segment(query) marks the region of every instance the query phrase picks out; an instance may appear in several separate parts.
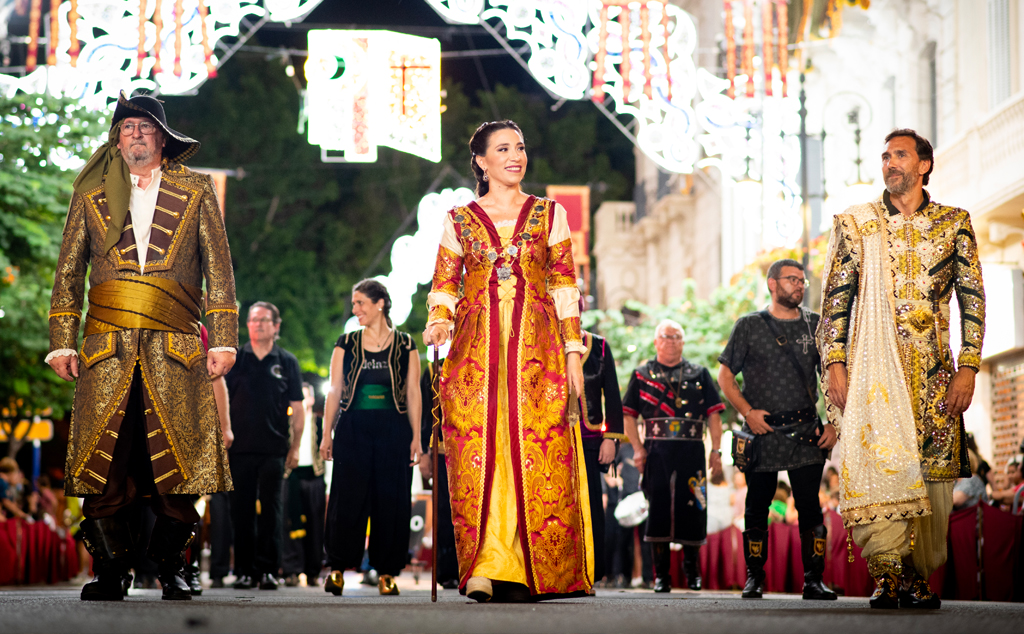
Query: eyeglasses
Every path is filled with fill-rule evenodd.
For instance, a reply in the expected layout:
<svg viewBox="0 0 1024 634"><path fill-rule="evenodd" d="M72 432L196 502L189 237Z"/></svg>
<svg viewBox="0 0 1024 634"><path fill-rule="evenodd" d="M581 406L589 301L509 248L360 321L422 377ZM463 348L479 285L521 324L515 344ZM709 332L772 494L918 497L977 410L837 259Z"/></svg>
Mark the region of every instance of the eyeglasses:
<svg viewBox="0 0 1024 634"><path fill-rule="evenodd" d="M274 322L272 318L265 317L263 318L249 318L247 323L270 323Z"/></svg>
<svg viewBox="0 0 1024 634"><path fill-rule="evenodd" d="M792 285L797 285L805 287L805 288L809 286L809 282L806 278L794 276L784 276L776 279L782 280L786 280Z"/></svg>
<svg viewBox="0 0 1024 634"><path fill-rule="evenodd" d="M155 133L157 129L157 126L149 122L142 122L138 124L132 123L122 123L121 128L121 135L126 136L133 135L137 126L142 135L151 135Z"/></svg>
<svg viewBox="0 0 1024 634"><path fill-rule="evenodd" d="M657 337L655 338L673 341L682 341L683 339L682 335L657 335Z"/></svg>

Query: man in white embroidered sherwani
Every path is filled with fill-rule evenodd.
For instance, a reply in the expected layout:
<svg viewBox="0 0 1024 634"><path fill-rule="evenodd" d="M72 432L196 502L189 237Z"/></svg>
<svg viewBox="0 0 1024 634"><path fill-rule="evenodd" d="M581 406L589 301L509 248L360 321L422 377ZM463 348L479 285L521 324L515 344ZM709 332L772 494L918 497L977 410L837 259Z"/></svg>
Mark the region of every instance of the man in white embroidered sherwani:
<svg viewBox="0 0 1024 634"><path fill-rule="evenodd" d="M98 149L77 178L63 236L49 313L50 351L45 360L62 379L76 382L66 467L66 495L84 497L82 532L98 578L83 588L82 600L121 600L136 540L132 533L134 507L147 503L158 516L147 552L157 563L164 599L189 600L192 594L181 576L183 550L193 538L198 518L190 496L231 489L231 481L211 379L224 375L234 363L238 333L232 265L225 231L211 178L181 165L198 151L200 143L168 127L161 102L144 95L128 99L122 94L115 110L107 142ZM89 305L82 348L77 343L82 315L85 276L89 266ZM208 297L206 308L210 350L207 354L200 339L204 280Z"/></svg>
<svg viewBox="0 0 1024 634"><path fill-rule="evenodd" d="M900 129L888 134L881 162L887 190L879 201L852 207L835 218L823 275L822 317L817 334L823 362L829 419L838 430L842 485L840 511L854 541L862 547L877 588L869 603L874 608L939 608L940 602L926 580L946 560L946 538L954 481L969 474L962 414L971 403L984 333L985 299L975 236L967 211L932 202L925 190L934 163L931 143L912 130ZM954 292L959 306L962 346L955 366L949 346L949 301Z"/></svg>

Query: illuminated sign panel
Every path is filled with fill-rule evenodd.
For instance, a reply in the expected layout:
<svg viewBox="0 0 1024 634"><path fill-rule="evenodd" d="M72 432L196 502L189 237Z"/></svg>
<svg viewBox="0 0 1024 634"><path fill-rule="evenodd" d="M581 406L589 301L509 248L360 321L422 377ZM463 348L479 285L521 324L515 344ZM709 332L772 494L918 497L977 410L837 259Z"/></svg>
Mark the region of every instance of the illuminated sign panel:
<svg viewBox="0 0 1024 634"><path fill-rule="evenodd" d="M440 44L438 40L379 30L313 30L308 33L308 57L305 68L307 81L306 106L309 143L320 146L326 158L328 152L342 152L346 162L376 162L378 146L386 146L436 162L441 158Z"/></svg>

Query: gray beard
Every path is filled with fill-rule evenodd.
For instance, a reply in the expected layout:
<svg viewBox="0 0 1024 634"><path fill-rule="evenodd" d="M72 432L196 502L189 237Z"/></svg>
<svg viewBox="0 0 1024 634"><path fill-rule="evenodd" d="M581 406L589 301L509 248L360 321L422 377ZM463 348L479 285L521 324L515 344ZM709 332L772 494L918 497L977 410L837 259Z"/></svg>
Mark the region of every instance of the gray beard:
<svg viewBox="0 0 1024 634"><path fill-rule="evenodd" d="M152 151L145 147L141 146L129 147L126 151L122 152L122 156L126 164L130 167L144 166L152 162L156 151Z"/></svg>
<svg viewBox="0 0 1024 634"><path fill-rule="evenodd" d="M917 176L908 172L894 184L890 185L888 178L886 181L886 188L891 195L901 196L909 191L916 181L917 180Z"/></svg>

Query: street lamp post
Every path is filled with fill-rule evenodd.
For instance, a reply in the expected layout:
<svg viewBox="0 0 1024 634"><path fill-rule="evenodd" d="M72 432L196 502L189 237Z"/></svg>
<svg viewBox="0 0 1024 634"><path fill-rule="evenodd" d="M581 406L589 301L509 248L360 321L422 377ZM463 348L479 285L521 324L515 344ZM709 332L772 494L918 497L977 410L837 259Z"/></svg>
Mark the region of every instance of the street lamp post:
<svg viewBox="0 0 1024 634"><path fill-rule="evenodd" d="M808 151L808 139L806 121L807 115L805 81L805 71L801 69L800 78L799 107L800 127L799 138L801 158L801 207L803 227L802 236L802 263L806 273L809 269L811 210L809 202ZM810 300L809 293L805 293L804 304L810 306Z"/></svg>

